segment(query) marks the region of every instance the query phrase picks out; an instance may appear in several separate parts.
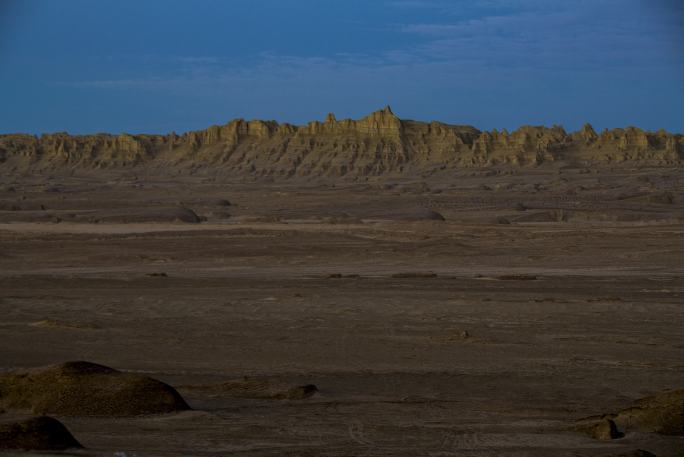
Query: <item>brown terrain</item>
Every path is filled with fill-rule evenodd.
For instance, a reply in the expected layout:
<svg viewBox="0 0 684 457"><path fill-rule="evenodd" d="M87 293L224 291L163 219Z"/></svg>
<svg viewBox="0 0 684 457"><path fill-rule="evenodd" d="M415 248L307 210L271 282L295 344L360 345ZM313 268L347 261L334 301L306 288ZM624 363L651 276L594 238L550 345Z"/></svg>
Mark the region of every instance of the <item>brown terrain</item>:
<svg viewBox="0 0 684 457"><path fill-rule="evenodd" d="M471 127L400 120L387 108L358 121L329 119L300 127L259 121L240 121L182 135L5 135L0 137L0 451L4 455L64 455L124 457L209 456L531 456L535 457L684 456L684 136L629 128L596 133L589 125L570 135L561 128L524 127L514 132L483 132Z"/></svg>

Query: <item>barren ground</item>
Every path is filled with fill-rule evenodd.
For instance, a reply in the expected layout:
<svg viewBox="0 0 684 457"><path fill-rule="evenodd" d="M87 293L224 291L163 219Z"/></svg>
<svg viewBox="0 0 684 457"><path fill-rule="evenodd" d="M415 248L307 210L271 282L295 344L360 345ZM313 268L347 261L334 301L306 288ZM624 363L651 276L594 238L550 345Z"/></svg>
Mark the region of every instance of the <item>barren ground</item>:
<svg viewBox="0 0 684 457"><path fill-rule="evenodd" d="M604 171L596 174L574 169L457 176L449 181L343 184L219 182L201 177L162 179L121 176L1 177L0 188L0 370L7 370L81 359L151 375L178 388L194 410L174 415L124 419L58 417L86 448L75 455L180 456L352 456L607 456L643 448L661 457L684 455L684 438L635 433L604 443L568 430L575 419L628 407L635 398L684 385L684 178L678 170ZM216 385L244 377L293 385L315 383L320 393L303 400L234 398ZM207 219L196 225L168 220L179 205ZM441 213L446 221L432 220L428 209Z"/></svg>

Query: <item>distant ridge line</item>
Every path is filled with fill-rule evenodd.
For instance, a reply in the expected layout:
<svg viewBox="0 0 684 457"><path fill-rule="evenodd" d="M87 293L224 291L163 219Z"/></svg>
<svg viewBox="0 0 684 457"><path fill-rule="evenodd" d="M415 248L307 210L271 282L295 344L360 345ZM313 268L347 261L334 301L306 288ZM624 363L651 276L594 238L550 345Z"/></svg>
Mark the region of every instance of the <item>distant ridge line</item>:
<svg viewBox="0 0 684 457"><path fill-rule="evenodd" d="M481 131L472 126L452 125L435 121L431 123L399 119L388 106L358 120L338 120L331 112L324 121L314 121L301 126L270 121L236 119L226 124L180 135L120 134L69 135L65 133L44 134L40 136L21 134L0 134L0 169L12 171L49 170L67 168L99 169L146 168L179 172L212 169L243 175L283 177L355 177L455 169L499 166L532 167L557 162L578 166L627 165L677 167L684 163L684 135L663 131L651 132L633 127L605 130L598 135L589 123L577 132L568 133L561 127L524 126L510 133L505 130Z"/></svg>

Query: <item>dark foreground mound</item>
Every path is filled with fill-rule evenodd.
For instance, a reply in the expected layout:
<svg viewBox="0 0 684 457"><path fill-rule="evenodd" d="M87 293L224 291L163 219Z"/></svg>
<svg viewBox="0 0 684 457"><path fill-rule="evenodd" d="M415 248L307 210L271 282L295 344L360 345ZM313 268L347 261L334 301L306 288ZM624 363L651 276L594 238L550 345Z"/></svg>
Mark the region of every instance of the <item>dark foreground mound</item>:
<svg viewBox="0 0 684 457"><path fill-rule="evenodd" d="M673 435L684 436L684 389L665 392L638 400L633 407L622 410L616 414L609 414L582 419L575 425L575 430L585 433L598 439L612 439L622 436L618 429L626 431L634 430L657 433L665 435ZM612 427L607 427L606 424L612 424Z"/></svg>
<svg viewBox="0 0 684 457"><path fill-rule="evenodd" d="M35 413L74 416L131 416L168 413L190 409L182 397L170 386L154 379L134 374L123 373L108 367L86 362L69 362L63 364L22 372L17 372L0 375L0 407L10 410L29 410Z"/></svg>
<svg viewBox="0 0 684 457"><path fill-rule="evenodd" d="M80 444L72 435L62 423L55 419L48 417L38 417L21 421L0 423L0 449L48 450L63 450L71 448L82 448Z"/></svg>

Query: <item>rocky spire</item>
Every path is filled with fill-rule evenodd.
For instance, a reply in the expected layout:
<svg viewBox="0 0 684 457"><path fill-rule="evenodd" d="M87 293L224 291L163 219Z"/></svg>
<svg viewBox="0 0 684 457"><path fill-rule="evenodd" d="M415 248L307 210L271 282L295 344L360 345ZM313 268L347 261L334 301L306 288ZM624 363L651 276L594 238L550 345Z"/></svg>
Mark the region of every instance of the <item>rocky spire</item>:
<svg viewBox="0 0 684 457"><path fill-rule="evenodd" d="M585 123L579 133L580 138L586 143L584 144L590 144L594 142L598 139L598 136L591 124Z"/></svg>

